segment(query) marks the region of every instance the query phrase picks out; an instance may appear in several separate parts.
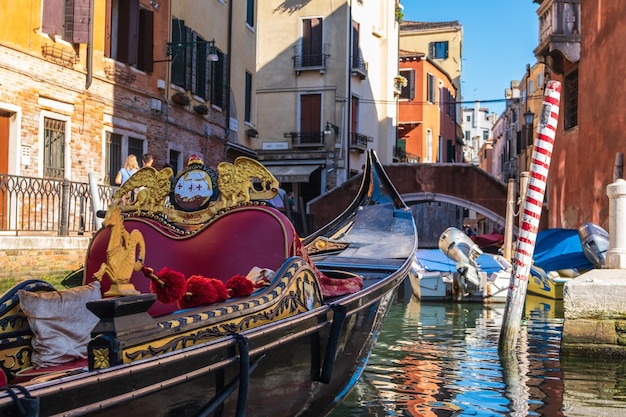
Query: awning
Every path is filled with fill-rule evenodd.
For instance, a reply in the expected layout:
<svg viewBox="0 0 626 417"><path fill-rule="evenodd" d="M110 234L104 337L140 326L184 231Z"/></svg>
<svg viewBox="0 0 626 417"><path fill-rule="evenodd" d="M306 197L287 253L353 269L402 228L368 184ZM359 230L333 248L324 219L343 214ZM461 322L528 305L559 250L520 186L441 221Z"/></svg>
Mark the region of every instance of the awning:
<svg viewBox="0 0 626 417"><path fill-rule="evenodd" d="M311 173L320 167L320 165L277 165L275 166L265 166L280 183L296 182L309 182L309 177Z"/></svg>

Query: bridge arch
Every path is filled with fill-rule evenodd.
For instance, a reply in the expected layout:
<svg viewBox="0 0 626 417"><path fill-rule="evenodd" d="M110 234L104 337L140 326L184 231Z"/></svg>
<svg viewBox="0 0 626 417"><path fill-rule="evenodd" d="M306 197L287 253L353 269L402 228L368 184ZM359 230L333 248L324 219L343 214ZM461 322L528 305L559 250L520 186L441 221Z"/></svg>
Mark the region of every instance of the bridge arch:
<svg viewBox="0 0 626 417"><path fill-rule="evenodd" d="M451 203L458 206L468 208L500 223L505 224L507 201L507 185L473 164L459 163L424 163L420 164L406 163L398 163L384 166L388 176L400 194L404 197L407 204L432 201ZM338 187L308 203L308 209L313 218L313 224L314 228L322 226L341 213L350 203L357 192L361 181L361 176L357 175Z"/></svg>
<svg viewBox="0 0 626 417"><path fill-rule="evenodd" d="M417 193L402 194L402 197L407 205L411 206L415 203L439 202L451 204L463 207L476 212L497 223L504 225L506 218L498 213L488 208L476 203L454 196L440 193L421 192Z"/></svg>

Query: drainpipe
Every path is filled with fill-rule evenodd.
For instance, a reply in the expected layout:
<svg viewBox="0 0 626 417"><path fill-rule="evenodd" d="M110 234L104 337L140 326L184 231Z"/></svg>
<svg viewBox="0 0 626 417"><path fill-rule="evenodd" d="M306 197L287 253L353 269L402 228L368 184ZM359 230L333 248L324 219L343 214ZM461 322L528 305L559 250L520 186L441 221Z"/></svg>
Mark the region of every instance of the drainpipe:
<svg viewBox="0 0 626 417"><path fill-rule="evenodd" d="M93 68L93 43L94 9L94 0L89 0L89 29L86 59L87 59L86 65L87 69L85 90L91 86L92 82Z"/></svg>
<svg viewBox="0 0 626 417"><path fill-rule="evenodd" d="M353 32L352 9L352 0L350 0L348 18L348 43L347 47L348 51L347 76L347 103L346 146L346 181L350 180L350 141L352 122L352 116L351 112L352 108L351 97L351 85L352 73L351 69L354 58L352 55L353 49Z"/></svg>
<svg viewBox="0 0 626 417"><path fill-rule="evenodd" d="M225 132L225 136L224 138L227 142L230 132L230 119L231 111L230 98L231 67L231 60L232 38L232 31L233 9L233 1L231 0L229 3L228 28L227 49L227 61L228 69L226 73L226 95L227 93L226 102L226 109Z"/></svg>

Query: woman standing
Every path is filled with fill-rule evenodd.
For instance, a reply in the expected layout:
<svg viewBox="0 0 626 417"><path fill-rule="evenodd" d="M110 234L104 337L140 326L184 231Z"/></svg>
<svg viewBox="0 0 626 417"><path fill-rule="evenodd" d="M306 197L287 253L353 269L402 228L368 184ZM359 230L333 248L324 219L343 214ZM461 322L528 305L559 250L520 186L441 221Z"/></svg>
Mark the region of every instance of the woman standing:
<svg viewBox="0 0 626 417"><path fill-rule="evenodd" d="M129 179L134 173L138 171L139 167L138 163L137 158L134 154L129 154L124 165L118 172L115 179L115 184L121 185Z"/></svg>

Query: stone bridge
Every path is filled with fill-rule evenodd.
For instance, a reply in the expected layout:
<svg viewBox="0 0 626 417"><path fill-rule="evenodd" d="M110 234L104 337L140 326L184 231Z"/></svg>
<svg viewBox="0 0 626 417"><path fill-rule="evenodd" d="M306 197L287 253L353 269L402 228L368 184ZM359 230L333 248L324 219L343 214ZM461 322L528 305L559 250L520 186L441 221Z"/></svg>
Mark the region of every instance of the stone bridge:
<svg viewBox="0 0 626 417"><path fill-rule="evenodd" d="M428 202L441 202L454 204L474 211L504 225L506 214L507 185L499 181L481 169L472 164L445 163L441 164L407 164L402 163L390 165L384 167L389 177L408 205L418 204ZM309 211L313 216L313 226L314 230L324 225L344 210L350 203L357 192L361 181L361 175L354 177L339 187L309 203Z"/></svg>

